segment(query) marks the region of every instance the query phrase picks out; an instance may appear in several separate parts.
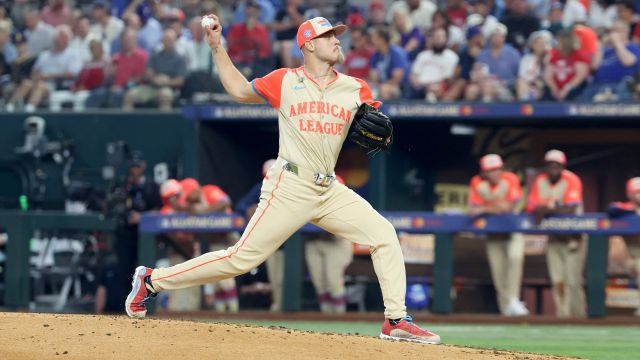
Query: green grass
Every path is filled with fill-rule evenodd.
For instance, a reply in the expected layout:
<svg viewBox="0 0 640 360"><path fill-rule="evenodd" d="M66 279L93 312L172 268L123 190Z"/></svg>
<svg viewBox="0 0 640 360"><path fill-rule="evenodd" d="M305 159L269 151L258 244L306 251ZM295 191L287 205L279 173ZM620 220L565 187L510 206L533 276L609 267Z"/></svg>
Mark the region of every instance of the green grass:
<svg viewBox="0 0 640 360"><path fill-rule="evenodd" d="M640 327L636 326L574 326L552 325L483 325L438 324L427 327L433 331L438 333L446 344L485 348L489 348L557 355L571 356L597 360L614 359L640 359ZM361 322L320 322L298 321L260 321L236 320L231 322L263 326L282 326L293 329L309 330L323 332L346 333L375 336L379 334L380 324Z"/></svg>

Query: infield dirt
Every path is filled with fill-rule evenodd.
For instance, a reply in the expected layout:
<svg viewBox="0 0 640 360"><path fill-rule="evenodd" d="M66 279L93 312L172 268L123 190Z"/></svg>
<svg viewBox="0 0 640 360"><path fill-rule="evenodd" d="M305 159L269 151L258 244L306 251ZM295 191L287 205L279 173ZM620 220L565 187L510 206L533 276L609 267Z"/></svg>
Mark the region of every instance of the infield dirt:
<svg viewBox="0 0 640 360"><path fill-rule="evenodd" d="M426 345L385 341L369 336L306 332L277 327L267 328L230 324L172 320L148 319L136 320L121 316L68 315L58 314L15 313L0 313L0 359L185 359L367 359L524 359L566 359L561 357L441 345Z"/></svg>

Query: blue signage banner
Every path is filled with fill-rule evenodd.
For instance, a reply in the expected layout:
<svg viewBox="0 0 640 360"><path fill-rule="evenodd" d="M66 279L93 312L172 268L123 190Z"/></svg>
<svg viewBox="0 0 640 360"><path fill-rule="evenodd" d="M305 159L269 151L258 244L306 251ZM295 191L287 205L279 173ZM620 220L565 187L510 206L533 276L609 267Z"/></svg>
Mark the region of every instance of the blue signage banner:
<svg viewBox="0 0 640 360"><path fill-rule="evenodd" d="M633 215L614 218L609 218L606 214L592 213L579 216L562 216L545 218L539 225L535 223L533 218L528 215L504 215L477 217L472 217L460 214L456 215L447 215L424 212L384 212L382 213L398 231L414 233L450 233L463 232L486 233L516 232L545 234L549 233L562 234L584 233L598 235L621 235L640 234L640 217ZM156 213L144 213L139 227L142 232L155 233L184 231L189 232L219 232L242 231L246 225L244 217L234 214L230 215L226 214L191 215L185 214L163 215ZM302 231L313 232L322 230L309 224L303 227Z"/></svg>

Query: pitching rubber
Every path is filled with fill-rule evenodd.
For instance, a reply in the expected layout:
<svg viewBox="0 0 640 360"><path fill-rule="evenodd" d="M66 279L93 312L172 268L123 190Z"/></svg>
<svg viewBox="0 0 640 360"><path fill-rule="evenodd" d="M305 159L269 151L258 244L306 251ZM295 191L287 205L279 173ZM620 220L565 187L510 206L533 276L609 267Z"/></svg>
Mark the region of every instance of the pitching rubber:
<svg viewBox="0 0 640 360"><path fill-rule="evenodd" d="M394 341L411 342L424 344L437 345L441 344L441 342L431 341L428 340L412 339L395 337L387 335L380 333L379 337L381 338L381 339Z"/></svg>

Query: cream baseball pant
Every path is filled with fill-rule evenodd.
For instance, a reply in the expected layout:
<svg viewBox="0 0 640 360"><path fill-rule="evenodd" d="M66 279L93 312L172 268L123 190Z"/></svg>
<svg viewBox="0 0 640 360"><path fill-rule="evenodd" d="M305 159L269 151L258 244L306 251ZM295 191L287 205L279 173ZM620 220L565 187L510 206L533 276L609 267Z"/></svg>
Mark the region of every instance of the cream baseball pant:
<svg viewBox="0 0 640 360"><path fill-rule="evenodd" d="M522 275L524 260L524 245L525 243L523 235L515 232L514 234L487 234L486 246L487 256L490 267L493 283L496 290L499 309L502 314L506 314L509 303L513 298L519 299L520 295Z"/></svg>
<svg viewBox="0 0 640 360"><path fill-rule="evenodd" d="M285 160L278 158L275 164L267 173L263 182L258 209L250 220L238 243L225 250L211 252L172 267L152 270L151 283L157 291L179 289L217 281L245 273L265 261L287 239L306 223L310 222L339 237L370 246L373 265L380 284L385 310L385 317L392 319L401 318L406 315L405 299L406 289L405 265L400 245L394 227L366 201L347 187L335 181L326 187L315 184L312 171L299 168L298 175L284 169Z"/></svg>
<svg viewBox="0 0 640 360"><path fill-rule="evenodd" d="M586 241L581 236L571 235L549 235L547 246L546 256L549 274L552 285L552 293L556 308L556 313L558 317L586 317L586 303L585 294L583 286L583 274L586 251Z"/></svg>

